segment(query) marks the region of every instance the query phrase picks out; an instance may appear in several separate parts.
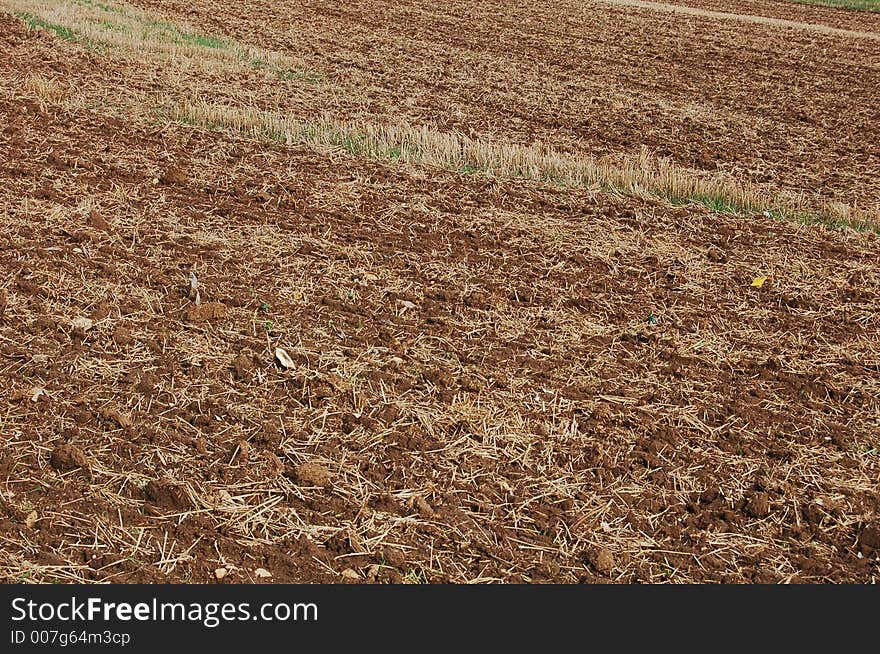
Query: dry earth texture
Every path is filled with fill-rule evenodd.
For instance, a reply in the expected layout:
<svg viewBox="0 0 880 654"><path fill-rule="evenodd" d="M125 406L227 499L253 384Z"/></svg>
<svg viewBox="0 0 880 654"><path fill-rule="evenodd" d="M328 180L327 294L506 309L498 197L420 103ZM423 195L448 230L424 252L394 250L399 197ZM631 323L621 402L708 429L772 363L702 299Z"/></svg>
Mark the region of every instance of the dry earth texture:
<svg viewBox="0 0 880 654"><path fill-rule="evenodd" d="M699 0L676 5L625 0L527 3L423 0L277 3L158 0L0 0L0 577L9 582L872 582L880 575L880 119L880 15L789 3Z"/></svg>

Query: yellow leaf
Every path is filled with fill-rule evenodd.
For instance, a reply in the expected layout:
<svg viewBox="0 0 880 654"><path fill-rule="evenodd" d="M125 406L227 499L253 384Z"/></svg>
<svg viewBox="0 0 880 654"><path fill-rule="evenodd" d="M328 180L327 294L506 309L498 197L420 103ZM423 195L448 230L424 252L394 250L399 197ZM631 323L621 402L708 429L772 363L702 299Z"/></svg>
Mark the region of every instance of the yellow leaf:
<svg viewBox="0 0 880 654"><path fill-rule="evenodd" d="M762 276L760 277L756 277L753 281L751 285L753 287L761 288L763 285L767 280L769 278L766 276Z"/></svg>

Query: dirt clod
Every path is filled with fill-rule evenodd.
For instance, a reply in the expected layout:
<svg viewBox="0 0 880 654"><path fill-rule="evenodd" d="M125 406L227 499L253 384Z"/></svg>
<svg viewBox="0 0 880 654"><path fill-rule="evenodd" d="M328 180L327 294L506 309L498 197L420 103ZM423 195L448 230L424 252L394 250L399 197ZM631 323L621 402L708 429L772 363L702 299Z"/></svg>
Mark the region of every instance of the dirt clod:
<svg viewBox="0 0 880 654"><path fill-rule="evenodd" d="M153 504L160 507L176 510L186 510L192 507L190 499L182 487L166 479L155 479L148 482L144 490L146 498Z"/></svg>
<svg viewBox="0 0 880 654"><path fill-rule="evenodd" d="M125 347L133 342L133 338L130 330L121 326L119 326L114 329L112 337L115 344L121 347Z"/></svg>
<svg viewBox="0 0 880 654"><path fill-rule="evenodd" d="M428 519L433 518L436 514L435 510L425 498L421 496L415 496L412 500L412 506L418 513L422 517Z"/></svg>
<svg viewBox="0 0 880 654"><path fill-rule="evenodd" d="M402 551L394 547L386 546L382 552L385 563L390 566L399 569L403 569L406 563L406 557Z"/></svg>
<svg viewBox="0 0 880 654"><path fill-rule="evenodd" d="M159 382L158 376L151 372L148 371L141 373L135 386L135 388L139 393L148 394L154 391Z"/></svg>
<svg viewBox="0 0 880 654"><path fill-rule="evenodd" d="M712 246L707 252L707 257L711 262L716 263L724 263L727 258L723 251L720 248Z"/></svg>
<svg viewBox="0 0 880 654"><path fill-rule="evenodd" d="M64 472L79 468L87 468L89 465L89 460L85 453L77 446L70 444L63 444L56 447L51 454L50 463L55 469Z"/></svg>
<svg viewBox="0 0 880 654"><path fill-rule="evenodd" d="M747 496L746 501L745 510L746 514L752 517L760 519L769 516L771 511L770 499L768 495L764 493L752 493Z"/></svg>
<svg viewBox="0 0 880 654"><path fill-rule="evenodd" d="M132 418L116 409L108 408L101 411L101 416L110 428L116 428L116 427L124 429L131 427L132 423Z"/></svg>
<svg viewBox="0 0 880 654"><path fill-rule="evenodd" d="M239 354L233 361L232 368L235 379L242 381L248 380L251 378L256 366L250 356L243 354Z"/></svg>
<svg viewBox="0 0 880 654"><path fill-rule="evenodd" d="M217 302L209 302L204 304L193 306L186 313L186 319L192 323L201 323L225 317L227 314L227 308L223 303Z"/></svg>
<svg viewBox="0 0 880 654"><path fill-rule="evenodd" d="M312 486L323 487L329 484L333 476L330 470L320 464L312 462L307 462L294 467L292 476L295 482L303 486Z"/></svg>
<svg viewBox="0 0 880 654"><path fill-rule="evenodd" d="M873 522L863 527L858 540L859 549L863 554L870 555L880 552L880 522Z"/></svg>
<svg viewBox="0 0 880 654"><path fill-rule="evenodd" d="M273 450L278 448L281 442L282 435L277 425L271 421L263 425L262 430L255 435L253 441L256 446Z"/></svg>
<svg viewBox="0 0 880 654"><path fill-rule="evenodd" d="M177 167L169 166L162 173L159 177L159 183L166 186L179 185L185 185L187 181L187 177L185 173Z"/></svg>
<svg viewBox="0 0 880 654"><path fill-rule="evenodd" d="M89 217L88 221L90 226L100 231L107 233L111 232L112 229L109 223L100 212L94 209L89 213Z"/></svg>
<svg viewBox="0 0 880 654"><path fill-rule="evenodd" d="M599 547L589 552L587 556L587 561L591 567L599 573L607 575L611 573L615 567L616 563L613 554L607 548Z"/></svg>
<svg viewBox="0 0 880 654"><path fill-rule="evenodd" d="M233 449L234 464L245 464L250 460L251 450L251 446L249 442L245 440L239 440Z"/></svg>

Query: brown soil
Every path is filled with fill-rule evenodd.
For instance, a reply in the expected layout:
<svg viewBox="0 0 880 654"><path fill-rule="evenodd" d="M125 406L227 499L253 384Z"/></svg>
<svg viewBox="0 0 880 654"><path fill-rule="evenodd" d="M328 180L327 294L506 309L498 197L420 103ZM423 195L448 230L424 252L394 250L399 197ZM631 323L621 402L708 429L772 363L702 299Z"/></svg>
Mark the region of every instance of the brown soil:
<svg viewBox="0 0 880 654"><path fill-rule="evenodd" d="M799 3L787 0L679 0L674 4L703 8L709 10L751 16L761 16L810 23L844 29L873 32L880 35L880 13L863 11L851 11L846 9Z"/></svg>
<svg viewBox="0 0 880 654"><path fill-rule="evenodd" d="M200 582L868 582L880 575L880 456L880 243L876 234L727 215L617 195L374 161L173 124L104 104L67 108L38 100L21 79L28 73L67 80L88 98L156 84L171 94L209 83L198 72L177 88L157 68L69 43L0 15L0 255L0 575L8 581ZM689 162L700 152L732 170L754 165L759 149L774 184L803 187L835 167L828 193L875 200L877 45L816 36L766 41L753 26L717 25L598 6L589 23L562 2L528 10L463 0L442 14L432 3L317 3L281 10L242 2L222 11L207 3L159 3L167 13L255 43L296 50L330 81L362 89L339 113L366 108L512 139L557 138L574 149L618 151L645 141ZM258 78L241 74L216 87L215 95L269 102ZM806 105L784 78L801 46L798 83L814 100ZM674 122L685 104L713 109L688 122ZM190 296L189 273L198 274L200 305ZM294 367L278 365L277 347L285 349ZM841 60L875 63L841 70Z"/></svg>
<svg viewBox="0 0 880 654"><path fill-rule="evenodd" d="M578 0L531 3L411 0L396 2L320 0L296 5L249 2L234 3L219 11L213 2L198 0L183 5L175 0L136 0L134 4L176 15L209 32L220 33L297 56L307 70L327 83L274 100L281 108L306 117L328 110L347 118L375 117L379 122L405 121L504 141L551 143L562 151L609 155L635 151L644 146L685 166L716 172L794 192L820 193L824 197L880 209L880 119L880 41L668 13L598 2L586 4ZM836 12L786 3L788 19L815 22L813 15L834 16ZM880 34L877 18L860 11L845 27Z"/></svg>

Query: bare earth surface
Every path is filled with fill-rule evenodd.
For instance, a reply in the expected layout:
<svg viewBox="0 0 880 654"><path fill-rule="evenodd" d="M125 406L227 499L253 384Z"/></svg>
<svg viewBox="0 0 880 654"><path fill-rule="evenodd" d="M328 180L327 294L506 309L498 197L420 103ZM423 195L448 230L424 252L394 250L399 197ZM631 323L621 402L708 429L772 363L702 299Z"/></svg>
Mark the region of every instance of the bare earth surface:
<svg viewBox="0 0 880 654"><path fill-rule="evenodd" d="M843 29L880 33L880 14L873 12L864 12L799 3L786 0L679 0L676 5L747 16L767 17L823 25Z"/></svg>
<svg viewBox="0 0 880 654"><path fill-rule="evenodd" d="M524 4L502 1L457 0L440 4L427 0L387 3L365 0L344 3L322 0L299 4L237 3L218 11L216 3L197 0L182 5L174 0L137 0L135 4L182 16L207 31L229 33L242 40L301 56L308 67L347 91L333 101L332 110L351 117L374 116L381 121L406 120L521 142L544 141L569 151L608 154L646 146L687 166L712 170L790 190L811 192L880 209L880 41L676 14L603 2L587 3L571 0ZM792 20L810 21L820 8L791 5ZM860 12L866 24L846 27L880 34L876 17ZM289 106L295 112L315 112L318 106ZM821 15L835 17L835 10L823 10Z"/></svg>
<svg viewBox="0 0 880 654"><path fill-rule="evenodd" d="M872 582L880 575L880 245L876 231L835 230L603 192L353 157L341 148L311 148L171 122L156 112L149 98L205 98L236 106L382 122L399 120L516 143L551 141L572 153L615 155L649 147L686 165L873 206L880 202L877 106L880 92L880 46L876 41L600 3L354 2L263 3L137 2L172 23L278 51L298 64L296 76L231 64L212 68L178 52L169 61L141 52L89 47L28 26L0 1L0 390L0 577L7 581L205 582ZM700 3L701 7L872 31L877 20L775 2ZM187 279L197 276L199 304Z"/></svg>

